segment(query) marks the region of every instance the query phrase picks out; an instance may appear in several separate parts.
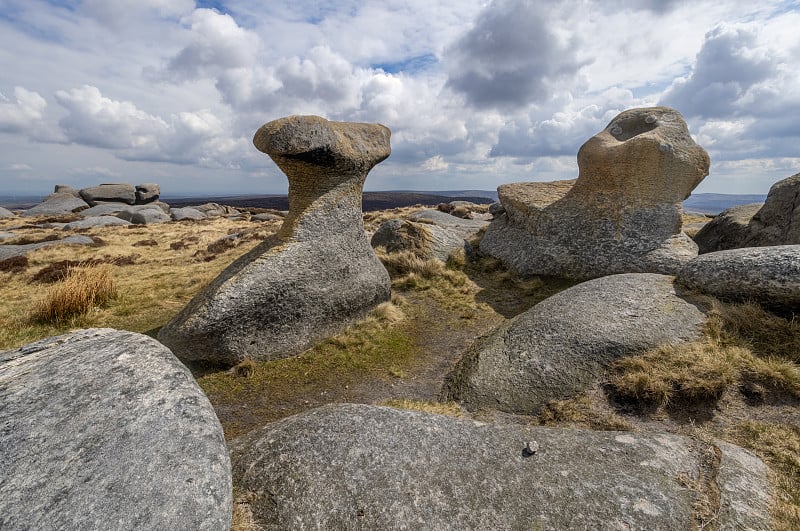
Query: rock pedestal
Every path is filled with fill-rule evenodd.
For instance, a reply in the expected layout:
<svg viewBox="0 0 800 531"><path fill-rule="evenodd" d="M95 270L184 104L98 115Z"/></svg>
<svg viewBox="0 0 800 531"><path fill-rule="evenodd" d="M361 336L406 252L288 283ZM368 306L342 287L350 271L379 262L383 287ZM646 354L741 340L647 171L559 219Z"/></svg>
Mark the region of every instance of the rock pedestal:
<svg viewBox="0 0 800 531"><path fill-rule="evenodd" d="M665 107L628 110L620 114L602 131L587 141L578 152L579 177L574 181L560 181L549 183L519 183L500 186L498 190L500 201L505 210L490 226L481 244L482 251L498 258L524 275L541 274L583 279L617 273L638 272L676 273L684 262L697 255L697 247L681 230L681 203L708 173L709 161L707 153L691 139L686 124L678 111Z"/></svg>
<svg viewBox="0 0 800 531"><path fill-rule="evenodd" d="M390 155L390 131L383 125L333 122L314 116L290 116L265 124L255 134L254 143L259 150L268 154L288 177L290 210L279 232L233 263L191 301L159 334L159 339L183 359L200 360L223 365L235 364L245 358L264 360L282 358L298 354L319 340L339 332L390 296L390 280L387 272L374 253L364 233L361 206L363 184L370 169Z"/></svg>

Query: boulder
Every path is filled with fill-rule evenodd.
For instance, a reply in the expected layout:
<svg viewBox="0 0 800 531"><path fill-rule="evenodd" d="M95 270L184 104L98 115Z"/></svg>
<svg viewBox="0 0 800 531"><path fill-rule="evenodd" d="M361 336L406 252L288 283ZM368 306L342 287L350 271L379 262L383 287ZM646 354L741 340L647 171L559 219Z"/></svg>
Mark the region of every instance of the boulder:
<svg viewBox="0 0 800 531"><path fill-rule="evenodd" d="M159 206L155 202L148 205L137 206L133 208L130 207L118 213L116 216L133 224L138 224L142 225L162 223L171 221L170 214L166 212Z"/></svg>
<svg viewBox="0 0 800 531"><path fill-rule="evenodd" d="M269 221L283 221L284 217L276 214L270 213L260 213L254 215L250 217L250 221L264 222Z"/></svg>
<svg viewBox="0 0 800 531"><path fill-rule="evenodd" d="M259 150L268 154L288 177L290 210L278 232L234 262L192 300L173 320L161 329L158 337L181 358L231 366L245 358L268 360L299 354L319 340L342 331L347 326L390 297L390 278L373 251L365 235L361 209L363 184L370 169L390 155L390 130L382 125L336 122L313 116L292 116L267 123L255 133L254 144Z"/></svg>
<svg viewBox="0 0 800 531"><path fill-rule="evenodd" d="M604 130L587 141L578 152L579 177L575 180L546 183L520 183L503 185L498 188L499 199L506 212L493 221L481 243L480 251L496 257L523 275L550 275L578 279L587 279L616 273L637 272L676 273L683 263L697 255L697 246L681 230L682 202L708 173L709 161L707 153L692 140L685 122L678 111L665 107L626 110L612 120Z"/></svg>
<svg viewBox="0 0 800 531"><path fill-rule="evenodd" d="M58 240L54 240L28 244L16 245L4 245L0 246L0 260L4 260L16 256L24 256L33 251L48 247L64 245L93 245L95 242L91 237L82 235L74 235Z"/></svg>
<svg viewBox="0 0 800 531"><path fill-rule="evenodd" d="M698 246L700 254L721 250L741 247L748 238L750 231L749 225L752 218L762 208L763 202L732 207L722 212L700 229L693 238Z"/></svg>
<svg viewBox="0 0 800 531"><path fill-rule="evenodd" d="M673 277L655 274L632 273L608 276L579 284L550 297L502 325L489 335L476 341L457 364L446 385L445 396L460 402L469 409L492 408L518 414L536 414L549 401L568 398L589 388L602 378L607 367L617 358L638 354L666 343L676 343L698 339L705 319L704 313L673 286Z"/></svg>
<svg viewBox="0 0 800 531"><path fill-rule="evenodd" d="M80 195L90 206L94 206L102 202L119 202L134 205L136 201L136 195L134 186L126 183L114 183L112 184L103 184L96 186L82 189L79 191Z"/></svg>
<svg viewBox="0 0 800 531"><path fill-rule="evenodd" d="M412 221L437 225L457 235L466 240L470 239L477 235L480 230L488 226L489 222L485 220L477 220L460 218L434 209L425 209L411 214L407 217Z"/></svg>
<svg viewBox="0 0 800 531"><path fill-rule="evenodd" d="M85 219L64 224L61 230L75 230L99 227L120 226L126 226L131 224L130 222L119 218L115 216L94 216Z"/></svg>
<svg viewBox="0 0 800 531"><path fill-rule="evenodd" d="M213 409L187 369L162 345L145 335L108 329L89 329L49 338L0 355L0 416L4 425L0 435L0 529L229 529L232 503L230 465L222 430Z"/></svg>
<svg viewBox="0 0 800 531"><path fill-rule="evenodd" d="M769 487L766 465L748 451L720 441L705 442L677 435L563 429L526 425L491 425L431 414L364 405L336 403L275 422L230 443L234 484L258 529L626 529L671 530L687 528L703 515L723 529L769 530ZM694 512L703 506L704 514Z"/></svg>
<svg viewBox="0 0 800 531"><path fill-rule="evenodd" d="M181 208L175 208L171 209L170 215L172 220L176 221L189 220L198 220L207 218L206 214L196 208L190 207L185 207Z"/></svg>
<svg viewBox="0 0 800 531"><path fill-rule="evenodd" d="M0 219L8 219L16 217L16 215L11 211L5 208L0 206Z"/></svg>
<svg viewBox="0 0 800 531"><path fill-rule="evenodd" d="M206 217L235 216L242 214L236 209L226 205L220 205L216 203L208 203L193 207L191 207L203 213Z"/></svg>
<svg viewBox="0 0 800 531"><path fill-rule="evenodd" d="M422 258L427 259L437 259L446 262L452 252L465 248L465 239L439 226L430 224L412 222L401 219L391 219L382 223L371 239L372 248L383 247L389 252L412 251Z"/></svg>
<svg viewBox="0 0 800 531"><path fill-rule="evenodd" d="M22 212L21 216L25 217L48 216L56 216L74 213L90 207L85 201L68 193L60 193L58 194L52 194L41 203L29 209Z"/></svg>
<svg viewBox="0 0 800 531"><path fill-rule="evenodd" d="M69 194L74 196L80 198L80 192L71 186L67 185L56 184L54 188L54 194Z"/></svg>
<svg viewBox="0 0 800 531"><path fill-rule="evenodd" d="M160 185L153 183L146 183L135 186L135 204L146 204L158 200L160 196Z"/></svg>
<svg viewBox="0 0 800 531"><path fill-rule="evenodd" d="M725 250L704 254L687 263L678 275L678 281L685 286L722 299L736 301L754 301L769 308L790 311L800 311L800 244L780 246L755 247Z"/></svg>
<svg viewBox="0 0 800 531"><path fill-rule="evenodd" d="M80 212L80 215L85 218L101 216L115 215L124 210L130 209L131 205L115 202L110 202L108 203L101 203Z"/></svg>

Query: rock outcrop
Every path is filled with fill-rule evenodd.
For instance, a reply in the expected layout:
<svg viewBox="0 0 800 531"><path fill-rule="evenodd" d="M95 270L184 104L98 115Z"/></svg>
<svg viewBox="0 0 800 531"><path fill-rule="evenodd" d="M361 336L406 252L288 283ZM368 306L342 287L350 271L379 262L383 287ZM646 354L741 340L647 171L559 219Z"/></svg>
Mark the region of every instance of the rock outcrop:
<svg viewBox="0 0 800 531"><path fill-rule="evenodd" d="M709 172L708 154L691 139L685 121L677 111L664 107L627 110L613 119L604 130L587 141L578 152L579 175L577 180L546 183L519 183L500 186L497 191L504 210L492 223L481 243L481 251L496 257L525 276L539 274L584 279L625 272L651 272L673 274L688 260L697 255L697 247L681 230L682 202Z"/></svg>
<svg viewBox="0 0 800 531"><path fill-rule="evenodd" d="M4 260L16 256L24 256L33 251L44 248L49 247L65 245L91 245L95 243L91 237L83 235L75 235L57 240L51 240L34 243L14 245L12 244L0 246L0 260Z"/></svg>
<svg viewBox="0 0 800 531"><path fill-rule="evenodd" d="M160 196L160 186L155 183L146 183L135 186L135 200L136 204L146 204L158 200Z"/></svg>
<svg viewBox="0 0 800 531"><path fill-rule="evenodd" d="M775 183L771 188L763 205L754 204L731 208L722 213L699 232L695 238L702 253L747 247L790 245L800 244L800 173Z"/></svg>
<svg viewBox="0 0 800 531"><path fill-rule="evenodd" d="M470 239L477 235L480 231L490 224L487 220L460 218L444 212L434 209L425 209L411 214L408 216L411 221L432 224L442 227L466 240Z"/></svg>
<svg viewBox="0 0 800 531"><path fill-rule="evenodd" d="M518 414L536 414L548 401L567 398L587 389L601 379L607 366L619 357L637 354L666 343L676 343L699 338L705 317L702 311L683 297L673 284L673 277L655 274L633 273L608 276L578 284L546 299L522 314L506 322L489 335L476 341L458 363L447 383L445 396L460 402L469 409L492 408Z"/></svg>
<svg viewBox="0 0 800 531"><path fill-rule="evenodd" d="M800 245L752 247L713 252L701 255L687 263L678 275L678 281L685 286L726 300L737 301L754 301L768 308L793 312L800 310Z"/></svg>
<svg viewBox="0 0 800 531"><path fill-rule="evenodd" d="M0 219L8 219L16 217L14 213L7 209L3 207L0 207Z"/></svg>
<svg viewBox="0 0 800 531"><path fill-rule="evenodd" d="M411 222L401 219L391 219L382 223L371 239L371 244L373 248L382 247L389 252L411 251L425 259L436 259L446 262L452 252L465 248L466 243L463 238L438 225Z"/></svg>
<svg viewBox="0 0 800 531"><path fill-rule="evenodd" d="M47 197L43 202L24 211L21 216L25 217L48 216L56 216L74 213L88 208L89 206L83 199L76 197L70 193L54 193Z"/></svg>
<svg viewBox="0 0 800 531"><path fill-rule="evenodd" d="M97 186L81 189L79 193L82 198L91 206L95 206L99 203L106 202L115 202L133 205L136 203L136 192L134 186L126 183L115 183L111 184L102 184Z"/></svg>
<svg viewBox="0 0 800 531"><path fill-rule="evenodd" d="M171 221L171 215L162 208L160 203L155 202L145 205L141 205L131 206L118 213L117 217L123 220L128 221L133 224L145 225L150 224L163 223Z"/></svg>
<svg viewBox="0 0 800 531"><path fill-rule="evenodd" d="M188 371L164 346L144 335L108 329L88 329L40 341L13 351L0 353L0 449L0 529L146 529L227 530L230 525L232 500L230 464L222 429L209 402Z"/></svg>
<svg viewBox="0 0 800 531"><path fill-rule="evenodd" d="M292 116L264 124L255 134L254 143L259 150L268 154L288 177L290 210L278 232L232 264L194 298L159 334L159 339L183 359L233 365L246 357L263 360L280 358L298 354L320 339L339 332L390 296L390 280L387 272L374 253L365 235L361 207L363 183L370 169L390 155L389 130L382 125L333 122L314 116Z"/></svg>
<svg viewBox="0 0 800 531"><path fill-rule="evenodd" d="M230 443L234 484L260 529L636 529L663 530L686 529L699 517L713 518L720 529L769 529L769 489L765 464L747 451L723 442L706 443L678 435L608 432L513 425L489 425L430 414L363 405L337 403L281 420ZM706 514L694 512L701 506ZM698 484L694 490L686 482Z"/></svg>

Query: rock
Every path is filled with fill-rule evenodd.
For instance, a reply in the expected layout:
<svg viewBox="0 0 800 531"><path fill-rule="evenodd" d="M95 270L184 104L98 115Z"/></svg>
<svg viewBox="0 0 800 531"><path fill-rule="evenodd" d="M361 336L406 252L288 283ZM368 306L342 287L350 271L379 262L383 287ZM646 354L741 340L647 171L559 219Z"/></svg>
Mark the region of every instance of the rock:
<svg viewBox="0 0 800 531"><path fill-rule="evenodd" d="M189 220L198 220L207 218L206 214L196 208L190 207L184 207L182 208L173 208L170 213L172 220L176 221Z"/></svg>
<svg viewBox="0 0 800 531"><path fill-rule="evenodd" d="M389 252L412 251L424 259L438 259L445 263L453 251L464 249L465 239L437 225L410 222L402 219L391 219L382 223L371 239L372 248L383 247Z"/></svg>
<svg viewBox="0 0 800 531"><path fill-rule="evenodd" d="M80 215L85 218L102 216L115 215L124 210L130 209L130 205L123 203L110 202L112 203L101 203L80 212Z"/></svg>
<svg viewBox="0 0 800 531"><path fill-rule="evenodd" d="M130 222L114 216L94 216L81 220L64 224L61 230L74 230L98 227L119 226L126 226L131 224Z"/></svg>
<svg viewBox="0 0 800 531"><path fill-rule="evenodd" d="M425 413L354 404L334 404L280 420L230 443L234 485L248 503L256 525L261 529L631 529L665 530L686 529L693 520L695 502L709 497L708 517L715 516L720 529L769 530L769 486L765 464L747 451L723 442L707 443L679 435L597 431L517 425L491 425ZM686 487L685 479L716 477L717 485L700 484L701 493ZM713 495L719 486L719 499Z"/></svg>
<svg viewBox="0 0 800 531"><path fill-rule="evenodd" d="M94 206L102 202L119 202L134 206L136 199L135 189L132 185L124 183L114 183L112 184L102 184L97 186L86 188L80 190L80 195L90 206Z"/></svg>
<svg viewBox="0 0 800 531"><path fill-rule="evenodd" d="M270 213L260 213L254 215L250 217L250 221L264 222L271 221L283 221L284 217L276 214Z"/></svg>
<svg viewBox="0 0 800 531"><path fill-rule="evenodd" d="M463 219L434 209L425 209L411 214L407 217L412 221L437 225L448 230L466 240L473 238L479 231L489 225L488 221L482 220Z"/></svg>
<svg viewBox="0 0 800 531"><path fill-rule="evenodd" d="M8 232L0 232L0 240L8 239L13 238L17 236L17 234Z"/></svg>
<svg viewBox="0 0 800 531"><path fill-rule="evenodd" d="M194 207L192 207L203 213L206 217L235 216L242 214L238 210L230 206L220 205L216 203L208 203Z"/></svg>
<svg viewBox="0 0 800 531"><path fill-rule="evenodd" d="M708 173L709 159L704 149L694 143L680 114L667 106L629 110L620 114L602 131L587 141L578 152L579 178L574 181L558 181L551 183L520 183L503 185L498 188L499 200L507 212L493 221L481 243L480 251L496 257L523 275L550 275L578 279L592 278L616 273L637 272L676 273L681 265L697 254L697 247L681 230L681 203Z"/></svg>
<svg viewBox="0 0 800 531"><path fill-rule="evenodd" d="M146 204L158 200L160 196L160 185L153 183L146 183L135 186L135 204Z"/></svg>
<svg viewBox="0 0 800 531"><path fill-rule="evenodd" d="M728 209L718 215L697 232L693 239L697 243L700 254L721 250L741 247L747 239L750 231L749 224L752 218L762 207L764 203L756 203L736 206Z"/></svg>
<svg viewBox="0 0 800 531"><path fill-rule="evenodd" d="M49 338L0 355L0 409L3 427L0 433L0 529L229 529L232 503L230 464L221 427L212 407L188 370L163 346L145 335L108 329L89 329Z"/></svg>
<svg viewBox="0 0 800 531"><path fill-rule="evenodd" d="M75 197L80 198L80 194L78 190L77 190L71 186L67 185L63 185L57 184L54 188L54 194L69 194Z"/></svg>
<svg viewBox="0 0 800 531"><path fill-rule="evenodd" d="M14 213L7 209L3 207L0 207L0 219L8 219L16 217Z"/></svg>
<svg viewBox="0 0 800 531"><path fill-rule="evenodd" d="M732 249L704 254L687 263L678 275L678 281L690 289L695 289L722 299L737 301L751 300L769 308L791 311L800 310L800 245L788 245Z"/></svg>
<svg viewBox="0 0 800 531"><path fill-rule="evenodd" d="M639 273L608 276L579 284L550 297L522 314L506 322L493 332L472 345L451 374L445 390L446 397L460 401L467 409L492 408L518 414L536 414L548 401L568 398L587 389L601 379L608 365L620 357L638 354L663 344L695 340L700 337L705 314L673 287L673 278L665 275Z"/></svg>
<svg viewBox="0 0 800 531"><path fill-rule="evenodd" d="M496 202L489 205L488 210L489 214L494 218L496 218L505 213L505 209L500 202Z"/></svg>
<svg viewBox="0 0 800 531"><path fill-rule="evenodd" d="M319 340L339 332L390 296L390 280L387 272L373 251L365 235L361 207L363 184L370 169L390 155L389 130L382 125L333 122L314 116L292 116L267 123L255 134L254 143L258 149L268 154L288 177L290 211L278 232L232 264L204 289L169 323L161 329L158 338L184 359L231 365L244 359L269 360L299 354Z"/></svg>
<svg viewBox="0 0 800 531"><path fill-rule="evenodd" d="M86 209L89 205L83 200L68 193L62 193L58 194L52 194L43 202L21 213L21 217L52 216L56 216L74 213Z"/></svg>
<svg viewBox="0 0 800 531"><path fill-rule="evenodd" d="M80 235L74 235L59 240L45 241L37 243L18 245L0 245L0 260L4 260L16 256L24 256L35 250L47 247L63 245L93 245L94 241L91 237Z"/></svg>
<svg viewBox="0 0 800 531"><path fill-rule="evenodd" d="M155 203L148 205L144 205L133 208L128 208L118 213L117 217L135 224L139 224L144 225L162 223L171 221L170 214L166 212Z"/></svg>

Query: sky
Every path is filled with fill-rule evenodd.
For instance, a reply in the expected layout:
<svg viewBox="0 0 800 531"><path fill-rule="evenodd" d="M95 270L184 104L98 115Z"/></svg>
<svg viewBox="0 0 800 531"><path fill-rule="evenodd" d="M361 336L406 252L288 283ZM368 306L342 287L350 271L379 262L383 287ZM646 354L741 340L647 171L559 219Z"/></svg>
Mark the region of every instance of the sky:
<svg viewBox="0 0 800 531"><path fill-rule="evenodd" d="M693 138L711 154L711 171L695 192L766 194L771 184L800 170L800 1L622 0L335 0L0 0L0 195L47 195L57 183L80 188L108 182L159 183L164 195L217 195L286 193L287 179L267 156L254 149L252 135L265 122L292 114L316 114L331 120L382 123L391 129L392 156L371 171L366 190L492 190L502 183L576 178L578 147L625 109L666 104L684 114Z"/></svg>

